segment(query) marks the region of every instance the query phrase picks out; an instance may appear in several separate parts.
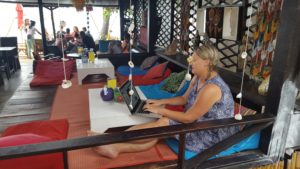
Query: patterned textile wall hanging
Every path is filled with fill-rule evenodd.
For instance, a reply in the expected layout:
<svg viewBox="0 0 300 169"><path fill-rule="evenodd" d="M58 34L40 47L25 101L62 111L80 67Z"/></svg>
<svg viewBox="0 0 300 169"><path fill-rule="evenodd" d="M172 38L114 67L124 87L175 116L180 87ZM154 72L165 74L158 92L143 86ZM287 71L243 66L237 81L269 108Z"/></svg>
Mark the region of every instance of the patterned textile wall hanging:
<svg viewBox="0 0 300 169"><path fill-rule="evenodd" d="M261 0L259 8L257 12L257 25L253 37L253 45L251 53L252 59L252 63L251 61L252 66L251 68L250 77L256 81L260 82L261 81L269 76L272 66L272 64L276 42L276 38L277 30L279 23L279 16L280 16L282 0Z"/></svg>
<svg viewBox="0 0 300 169"><path fill-rule="evenodd" d="M207 11L206 20L206 32L208 36L208 37L213 38L219 39L222 38L223 26L223 20L224 12L224 8L207 8L206 11Z"/></svg>
<svg viewBox="0 0 300 169"><path fill-rule="evenodd" d="M190 0L183 0L181 6L181 24L180 29L181 27L180 41L179 39L181 50L184 52L188 52L189 50L189 44L188 46L189 40L189 28L190 22L189 20L190 16L188 15L186 15L190 13Z"/></svg>

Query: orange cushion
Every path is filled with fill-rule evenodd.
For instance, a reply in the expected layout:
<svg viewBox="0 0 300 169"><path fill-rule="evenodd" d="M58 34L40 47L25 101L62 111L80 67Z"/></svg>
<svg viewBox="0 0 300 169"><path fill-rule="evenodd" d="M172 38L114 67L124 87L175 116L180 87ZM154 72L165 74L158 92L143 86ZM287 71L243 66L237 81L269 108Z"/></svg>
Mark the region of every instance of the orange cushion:
<svg viewBox="0 0 300 169"><path fill-rule="evenodd" d="M163 76L166 70L168 62L164 62L164 63L159 64L155 66L154 66L148 70L148 71L143 77L143 79L152 79L159 78Z"/></svg>

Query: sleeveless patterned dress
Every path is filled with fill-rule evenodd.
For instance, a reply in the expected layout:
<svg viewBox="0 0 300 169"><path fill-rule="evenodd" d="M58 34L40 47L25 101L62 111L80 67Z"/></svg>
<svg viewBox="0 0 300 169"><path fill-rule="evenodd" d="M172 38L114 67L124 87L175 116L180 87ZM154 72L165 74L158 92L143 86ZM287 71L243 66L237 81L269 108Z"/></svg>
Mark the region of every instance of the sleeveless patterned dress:
<svg viewBox="0 0 300 169"><path fill-rule="evenodd" d="M205 85L210 84L214 84L220 87L222 94L221 99L213 105L211 109L203 116L196 120L198 121L196 122L219 119L234 117L234 103L232 95L230 90L227 85L219 75L218 75L213 78L206 81L204 85L199 89L197 94L198 78L195 83L189 95L187 104L185 106L185 112L193 105L199 92ZM202 131L198 131L191 133L186 133L186 148L191 151L199 153L206 149L210 148L210 147L232 135L238 131L238 127L234 126L236 127L231 127L215 129ZM178 122L170 119L170 125L181 124ZM179 135L174 136L179 140Z"/></svg>

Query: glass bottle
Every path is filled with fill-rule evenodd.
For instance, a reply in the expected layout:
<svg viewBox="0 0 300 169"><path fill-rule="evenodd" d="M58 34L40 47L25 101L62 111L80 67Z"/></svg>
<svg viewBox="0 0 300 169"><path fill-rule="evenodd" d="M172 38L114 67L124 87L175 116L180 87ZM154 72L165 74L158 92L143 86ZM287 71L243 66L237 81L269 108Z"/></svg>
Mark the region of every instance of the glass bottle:
<svg viewBox="0 0 300 169"><path fill-rule="evenodd" d="M88 58L90 63L94 63L95 59L95 54L92 47L91 49L90 47L90 50L88 54Z"/></svg>

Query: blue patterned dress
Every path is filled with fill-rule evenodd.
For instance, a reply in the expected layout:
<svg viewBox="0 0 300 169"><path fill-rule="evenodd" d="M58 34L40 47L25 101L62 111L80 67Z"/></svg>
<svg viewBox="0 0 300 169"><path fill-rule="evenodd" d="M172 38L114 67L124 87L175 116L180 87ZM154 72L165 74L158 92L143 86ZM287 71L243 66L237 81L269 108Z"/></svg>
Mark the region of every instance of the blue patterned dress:
<svg viewBox="0 0 300 169"><path fill-rule="evenodd" d="M220 87L222 94L221 99L213 105L211 109L203 116L197 119L197 122L210 120L228 118L233 117L234 113L234 103L230 89L227 85L219 75L218 75L213 78L206 81L204 85L199 89L197 94L198 78L195 83L189 95L187 104L185 106L185 112L193 105L196 99L198 94L206 84L214 84ZM238 127L230 127L226 128L213 129L211 130L198 131L191 133L186 133L186 148L191 151L199 153L204 150L209 148L219 142L225 139L238 131ZM170 125L180 124L180 123L170 119ZM177 140L179 135L176 135Z"/></svg>

